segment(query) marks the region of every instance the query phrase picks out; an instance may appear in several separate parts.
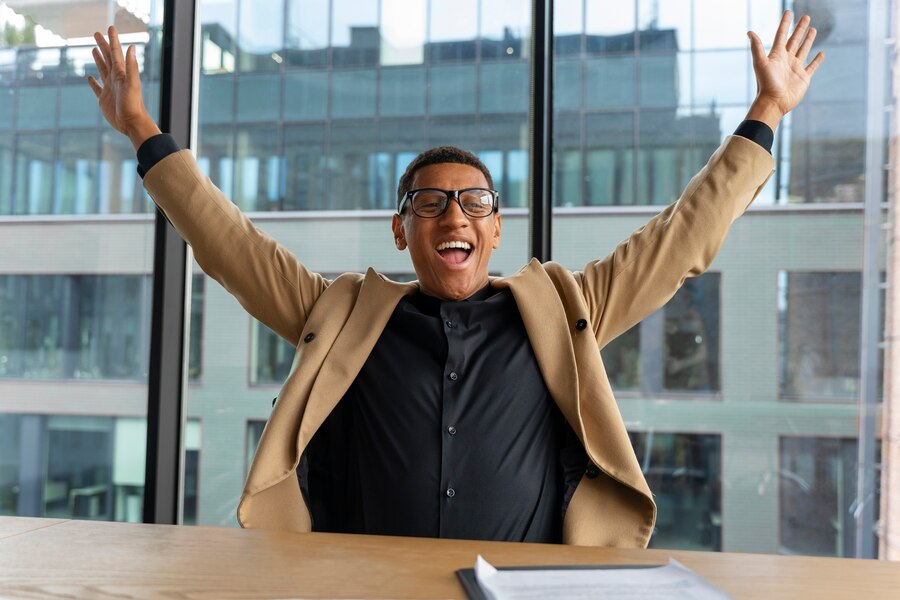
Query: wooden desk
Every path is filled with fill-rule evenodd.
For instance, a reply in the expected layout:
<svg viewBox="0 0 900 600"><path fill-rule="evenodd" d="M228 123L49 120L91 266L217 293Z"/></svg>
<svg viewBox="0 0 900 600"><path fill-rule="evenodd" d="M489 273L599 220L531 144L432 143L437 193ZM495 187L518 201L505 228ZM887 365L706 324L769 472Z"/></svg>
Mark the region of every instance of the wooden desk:
<svg viewBox="0 0 900 600"><path fill-rule="evenodd" d="M165 526L0 517L0 597L132 598L285 598L294 597L465 598L454 571L472 566L478 552L497 566L555 564L663 564L670 555L736 598L789 599L821 598L900 599L900 562L654 550L644 551L546 545L325 534L295 534L207 527Z"/></svg>

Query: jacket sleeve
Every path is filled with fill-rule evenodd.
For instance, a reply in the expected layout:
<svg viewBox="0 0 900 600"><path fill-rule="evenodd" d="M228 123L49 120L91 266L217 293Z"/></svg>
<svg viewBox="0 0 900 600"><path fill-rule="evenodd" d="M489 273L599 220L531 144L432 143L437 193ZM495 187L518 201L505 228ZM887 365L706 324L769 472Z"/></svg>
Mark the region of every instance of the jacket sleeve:
<svg viewBox="0 0 900 600"><path fill-rule="evenodd" d="M182 150L165 157L150 169L144 177L144 185L150 195L179 233L192 247L195 258L202 269L232 294L251 315L295 346L313 305L330 282L302 265L294 255L256 227L199 169L190 151Z"/></svg>
<svg viewBox="0 0 900 600"><path fill-rule="evenodd" d="M578 274L597 340L601 348L617 336L666 303L687 278L699 275L709 267L725 238L730 226L746 209L768 180L774 169L774 158L760 145L741 136L730 136L711 157L705 167L693 177L679 199L626 239L607 257L590 263Z"/></svg>

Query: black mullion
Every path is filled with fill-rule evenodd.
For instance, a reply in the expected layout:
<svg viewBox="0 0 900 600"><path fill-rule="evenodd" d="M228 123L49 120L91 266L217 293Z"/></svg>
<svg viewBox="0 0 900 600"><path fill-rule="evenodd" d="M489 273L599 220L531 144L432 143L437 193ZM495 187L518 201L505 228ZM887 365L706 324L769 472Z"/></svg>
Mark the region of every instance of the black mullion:
<svg viewBox="0 0 900 600"><path fill-rule="evenodd" d="M553 112L552 95L553 27L553 0L535 0L532 9L532 51L529 119L530 123L530 172L531 178L529 224L532 256L543 262L551 259L552 205L552 118Z"/></svg>
<svg viewBox="0 0 900 600"><path fill-rule="evenodd" d="M184 340L187 323L188 261L187 246L161 212L157 210L155 229L153 291L148 379L147 442L143 521L149 523L176 524L180 518L181 452L184 409ZM160 128L171 133L180 147L187 148L191 145L191 116L196 18L196 0L165 0L162 42L160 89Z"/></svg>

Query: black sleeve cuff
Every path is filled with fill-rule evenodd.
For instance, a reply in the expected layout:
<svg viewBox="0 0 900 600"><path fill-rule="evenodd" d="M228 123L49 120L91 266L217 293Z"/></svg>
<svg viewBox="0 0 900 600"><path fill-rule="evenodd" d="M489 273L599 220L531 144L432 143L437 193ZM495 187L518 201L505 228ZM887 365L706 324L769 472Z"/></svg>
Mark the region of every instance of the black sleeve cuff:
<svg viewBox="0 0 900 600"><path fill-rule="evenodd" d="M774 139L774 132L770 127L761 121L751 120L744 120L735 130L734 135L742 136L758 144L771 154L772 147Z"/></svg>
<svg viewBox="0 0 900 600"><path fill-rule="evenodd" d="M137 152L137 172L141 178L154 166L165 157L181 150L174 138L170 134L162 133L149 138L143 142Z"/></svg>

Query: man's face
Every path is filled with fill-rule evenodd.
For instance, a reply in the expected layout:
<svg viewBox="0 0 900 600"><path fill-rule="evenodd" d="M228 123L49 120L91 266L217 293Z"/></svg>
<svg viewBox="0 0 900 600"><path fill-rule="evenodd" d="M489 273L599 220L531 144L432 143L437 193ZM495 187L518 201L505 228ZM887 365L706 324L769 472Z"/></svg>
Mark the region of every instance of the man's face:
<svg viewBox="0 0 900 600"><path fill-rule="evenodd" d="M415 215L407 204L404 213L393 217L392 226L396 246L401 250L408 248L422 291L434 297L449 300L466 299L488 283L488 264L492 251L500 245L501 216L495 213L483 218L468 217L453 198L445 213L437 218L421 218ZM490 187L481 171L472 166L454 163L427 165L417 171L413 178L411 189L432 188L447 190ZM447 242L464 242L469 244L471 249L445 248Z"/></svg>

